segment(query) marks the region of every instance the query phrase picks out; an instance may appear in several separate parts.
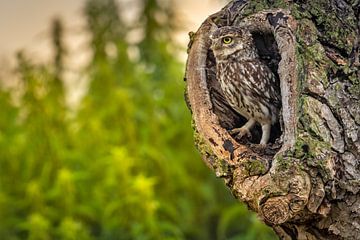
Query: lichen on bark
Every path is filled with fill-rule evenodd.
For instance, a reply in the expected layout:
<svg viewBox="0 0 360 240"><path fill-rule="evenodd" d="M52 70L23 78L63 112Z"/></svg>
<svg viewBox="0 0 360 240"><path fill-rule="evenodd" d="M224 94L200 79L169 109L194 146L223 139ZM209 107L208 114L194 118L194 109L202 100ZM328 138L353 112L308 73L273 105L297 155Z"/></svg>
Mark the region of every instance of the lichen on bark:
<svg viewBox="0 0 360 240"><path fill-rule="evenodd" d="M359 54L360 48L360 10L359 3L355 1L325 0L315 1L288 1L284 0L258 1L233 0L220 11L207 18L197 32L191 35L186 75L188 105L192 113L196 144L207 165L214 169L217 176L223 178L235 197L244 202L275 230L282 239L360 239L360 182L359 165L360 153L360 87ZM243 118L235 113L225 102L215 76L215 60L209 48L210 44L209 34L214 27L221 27L227 25L235 25L250 29L261 56L279 76L282 96L282 110L280 122L267 149L263 150L251 141L237 141L228 134L227 130L244 123ZM254 129L255 138L258 130Z"/></svg>

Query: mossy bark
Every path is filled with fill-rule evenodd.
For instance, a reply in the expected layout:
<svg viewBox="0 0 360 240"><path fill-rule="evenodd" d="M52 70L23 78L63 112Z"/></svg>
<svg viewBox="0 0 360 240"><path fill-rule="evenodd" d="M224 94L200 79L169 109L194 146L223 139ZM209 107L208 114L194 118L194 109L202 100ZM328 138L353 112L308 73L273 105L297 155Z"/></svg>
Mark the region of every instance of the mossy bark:
<svg viewBox="0 0 360 240"><path fill-rule="evenodd" d="M244 202L275 230L281 239L360 239L360 69L360 10L359 1L335 0L303 1L270 0L256 1L237 0L231 2L218 12L207 18L197 32L191 34L186 74L186 98L193 117L196 144L207 165L213 169L218 177L223 178L235 197ZM229 135L227 130L242 124L245 120L229 108L218 85L215 74L215 61L211 51L209 35L214 29L226 25L234 25L248 28L253 34L260 56L279 77L282 99L281 121L274 128L271 142L266 149L259 148L256 143L246 140L238 142ZM253 133L256 140L259 130L255 129Z"/></svg>

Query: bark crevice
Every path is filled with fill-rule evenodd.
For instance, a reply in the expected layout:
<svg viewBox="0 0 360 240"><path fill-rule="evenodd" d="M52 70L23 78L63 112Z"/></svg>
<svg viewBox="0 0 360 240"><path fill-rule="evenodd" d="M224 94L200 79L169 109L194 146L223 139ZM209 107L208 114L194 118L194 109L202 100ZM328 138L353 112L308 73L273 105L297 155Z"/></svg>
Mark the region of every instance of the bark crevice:
<svg viewBox="0 0 360 240"><path fill-rule="evenodd" d="M197 32L191 34L186 74L186 99L192 113L196 144L206 164L214 170L217 176L223 179L236 198L247 203L267 224L271 225L282 239L353 239L360 238L360 229L350 227L353 221L360 224L360 201L358 197L360 189L359 159L360 145L359 127L360 117L360 104L359 69L356 65L360 30L355 33L348 30L359 28L360 24L356 24L349 18L339 20L339 16L354 17L355 11L348 5L333 5L340 2L336 0L322 0L318 2L260 1L237 0L230 3L220 11L207 18ZM227 130L241 125L246 121L230 108L226 102L216 79L215 66L215 59L211 52L209 34L216 28L227 25L234 25L249 29L252 34L261 59L279 76L280 82L282 106L281 121L277 126L269 145L265 150L257 147L257 137L261 133L260 129L254 129L254 142L246 140L237 141L230 136ZM336 8L335 12L328 13L327 10ZM345 29L337 29L341 25Z"/></svg>

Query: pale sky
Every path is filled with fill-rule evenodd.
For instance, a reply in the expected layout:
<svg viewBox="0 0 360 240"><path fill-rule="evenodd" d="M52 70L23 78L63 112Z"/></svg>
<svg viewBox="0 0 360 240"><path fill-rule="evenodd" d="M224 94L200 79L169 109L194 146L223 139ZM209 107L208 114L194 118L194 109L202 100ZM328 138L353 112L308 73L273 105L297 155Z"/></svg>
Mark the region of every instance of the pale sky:
<svg viewBox="0 0 360 240"><path fill-rule="evenodd" d="M13 75L16 64L15 55L16 51L23 49L32 62L39 63L45 62L51 59L50 39L49 36L51 20L55 17L59 17L63 20L65 28L65 42L68 52L66 60L66 67L65 85L68 89L68 101L69 105L75 106L87 87L87 80L78 70L85 66L87 62L90 58L87 49L87 44L88 38L84 31L84 18L82 14L82 7L86 0L0 0L0 76L1 84L8 87L17 87L16 80ZM187 46L189 31L196 31L200 25L209 15L220 10L227 0L175 0L177 5L176 8L180 15L184 21L184 31L179 33L176 37L184 48ZM136 2L136 0L117 0L123 4L130 4ZM185 60L186 55L185 50L183 58ZM127 15L132 13L128 10Z"/></svg>
<svg viewBox="0 0 360 240"><path fill-rule="evenodd" d="M41 58L47 58L49 51L49 29L50 21L56 16L61 17L64 21L67 34L71 35L71 39L67 39L68 47L78 51L80 47L80 51L85 38L82 32L83 20L81 9L86 0L0 0L0 59L11 58L16 50L25 49L31 56L35 56ZM183 18L187 21L183 35L184 45L187 40L187 32L196 30L204 19L209 15L221 9L222 5L224 4L224 0L176 0L179 12L183 15ZM135 0L119 0L119 2L125 2L130 3Z"/></svg>

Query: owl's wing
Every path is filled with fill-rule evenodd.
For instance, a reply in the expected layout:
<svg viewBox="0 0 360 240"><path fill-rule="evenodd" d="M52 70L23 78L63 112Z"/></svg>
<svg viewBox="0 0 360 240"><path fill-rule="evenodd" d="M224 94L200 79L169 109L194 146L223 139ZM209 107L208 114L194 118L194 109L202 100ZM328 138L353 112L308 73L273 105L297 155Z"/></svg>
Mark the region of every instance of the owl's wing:
<svg viewBox="0 0 360 240"><path fill-rule="evenodd" d="M263 99L264 101L272 104L279 108L281 107L281 97L279 85L279 82L275 75L266 64L263 63L259 60L256 59L248 62L244 65L248 76L248 81L251 83L252 87L251 86L252 94L259 99Z"/></svg>

